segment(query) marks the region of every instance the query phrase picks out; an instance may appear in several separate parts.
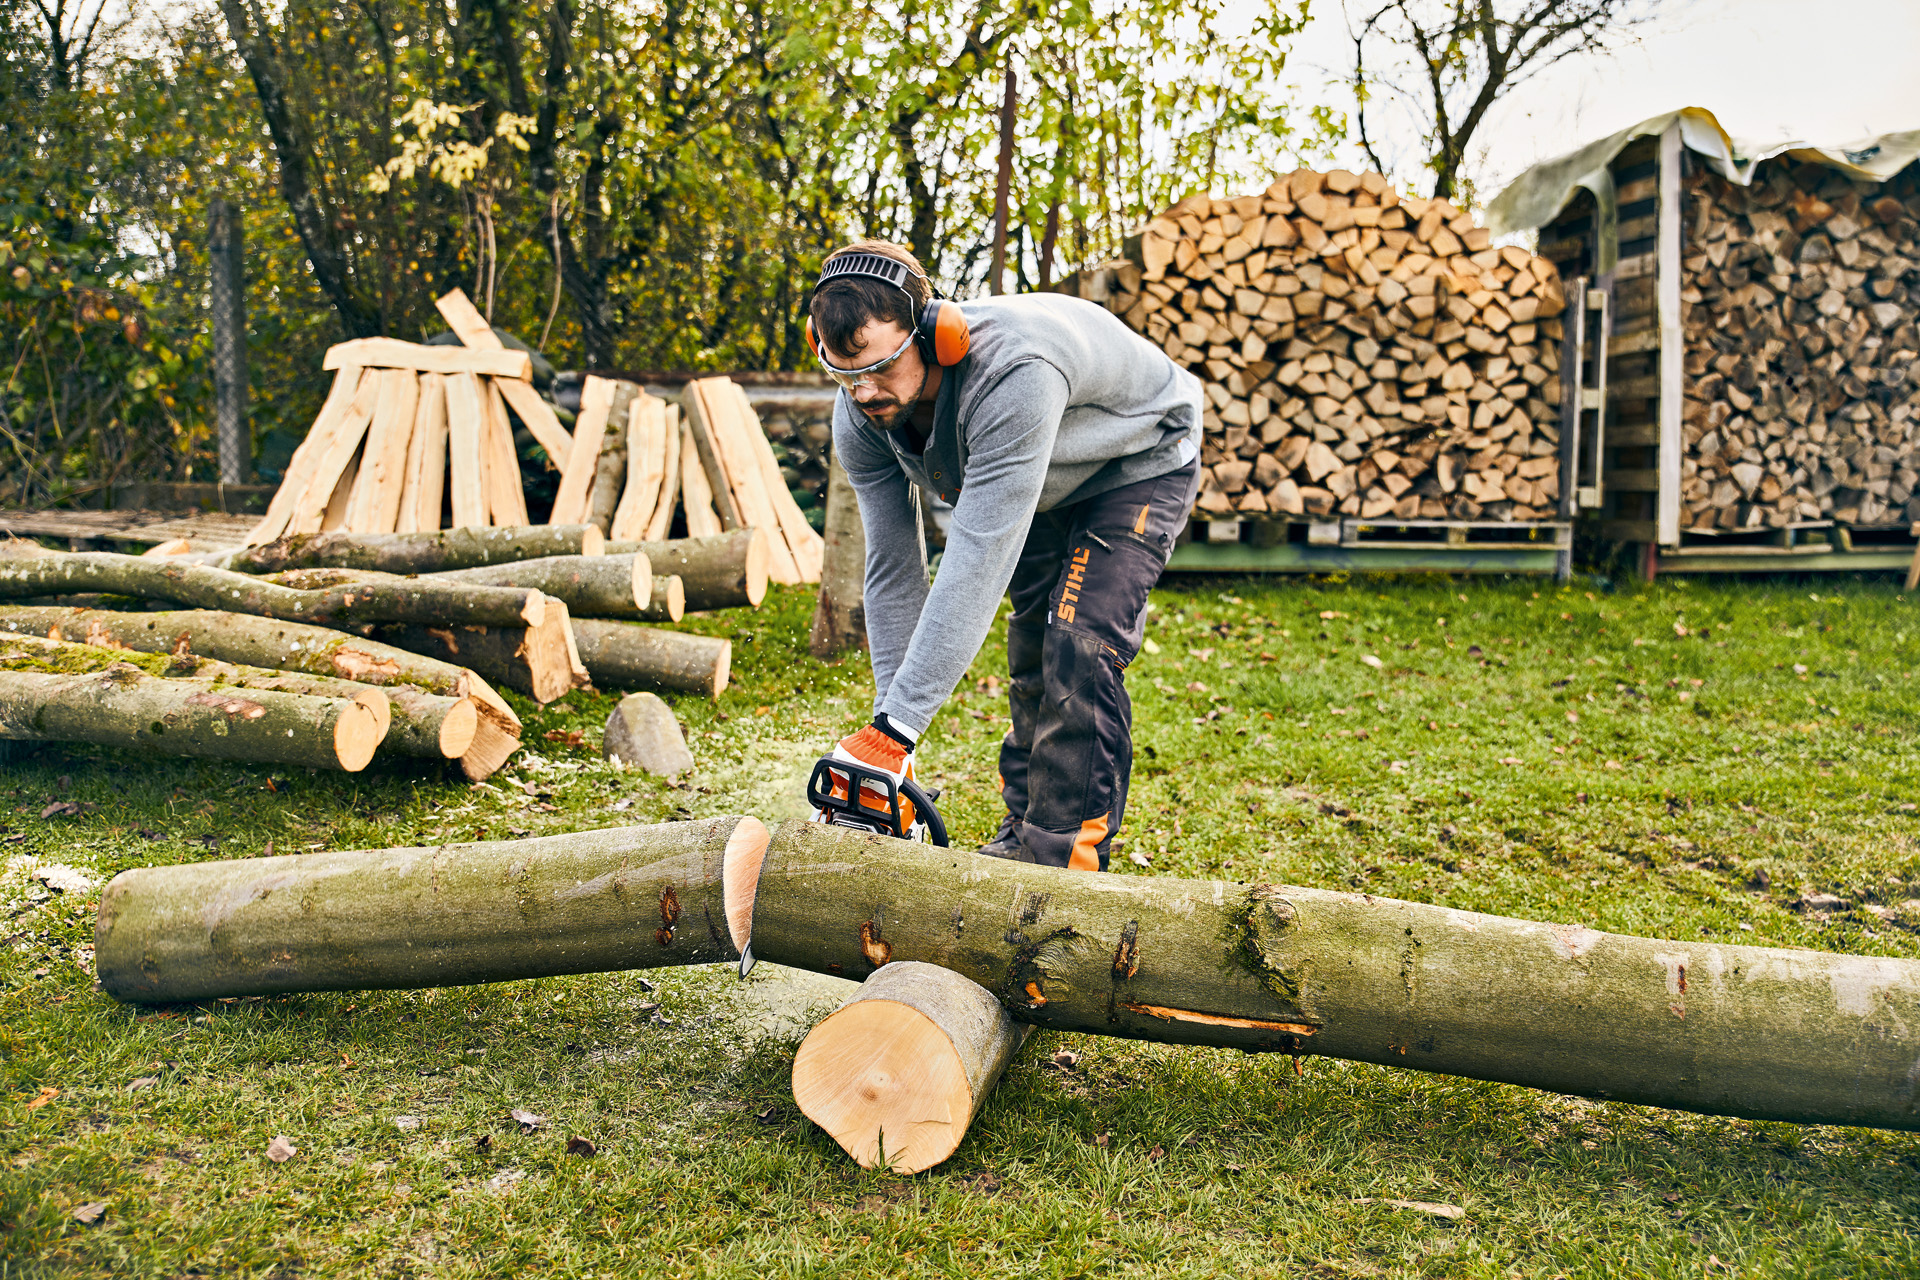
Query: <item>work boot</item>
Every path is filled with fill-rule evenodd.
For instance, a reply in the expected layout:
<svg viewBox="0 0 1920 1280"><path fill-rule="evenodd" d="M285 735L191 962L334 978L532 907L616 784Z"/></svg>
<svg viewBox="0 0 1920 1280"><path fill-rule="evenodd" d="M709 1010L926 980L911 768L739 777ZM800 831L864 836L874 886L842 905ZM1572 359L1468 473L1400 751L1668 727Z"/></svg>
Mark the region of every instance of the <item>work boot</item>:
<svg viewBox="0 0 1920 1280"><path fill-rule="evenodd" d="M1022 861L1023 846L1021 835L1023 821L1009 812L1004 815L998 831L995 836L977 851L983 855Z"/></svg>

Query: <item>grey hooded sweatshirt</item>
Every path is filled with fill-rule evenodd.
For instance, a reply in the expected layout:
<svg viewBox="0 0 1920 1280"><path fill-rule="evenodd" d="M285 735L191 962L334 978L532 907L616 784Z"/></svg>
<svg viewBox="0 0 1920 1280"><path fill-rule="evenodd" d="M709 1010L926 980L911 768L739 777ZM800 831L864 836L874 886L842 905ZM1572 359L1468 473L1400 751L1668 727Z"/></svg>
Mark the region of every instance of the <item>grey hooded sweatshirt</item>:
<svg viewBox="0 0 1920 1280"><path fill-rule="evenodd" d="M972 333L969 355L945 372L924 452L916 453L904 429L884 433L861 414L843 390L834 407L834 448L855 489L866 534L865 615L876 685L875 711L917 737L924 732L979 651L1010 581L1034 515L1183 467L1198 453L1203 426L1200 382L1105 309L1082 299L1044 293L962 303ZM929 587L923 570L909 482L954 505L952 524L936 581Z"/></svg>

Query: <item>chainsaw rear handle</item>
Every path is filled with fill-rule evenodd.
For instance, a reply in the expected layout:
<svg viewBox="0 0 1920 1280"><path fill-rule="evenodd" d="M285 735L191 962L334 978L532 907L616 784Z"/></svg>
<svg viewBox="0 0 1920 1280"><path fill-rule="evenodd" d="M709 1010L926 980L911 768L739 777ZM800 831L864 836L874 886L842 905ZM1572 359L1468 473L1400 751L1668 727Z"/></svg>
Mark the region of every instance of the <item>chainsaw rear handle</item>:
<svg viewBox="0 0 1920 1280"><path fill-rule="evenodd" d="M904 794L927 829L928 842L939 847L948 847L949 835L929 793L911 779L896 783L887 772L866 765L827 757L816 762L807 786L807 801L830 815L842 815L848 820L840 825L853 825L902 838L909 838L899 800ZM863 784L871 784L874 790L885 794L889 808L884 812L859 803ZM833 773L845 774L849 780L846 798L834 795Z"/></svg>

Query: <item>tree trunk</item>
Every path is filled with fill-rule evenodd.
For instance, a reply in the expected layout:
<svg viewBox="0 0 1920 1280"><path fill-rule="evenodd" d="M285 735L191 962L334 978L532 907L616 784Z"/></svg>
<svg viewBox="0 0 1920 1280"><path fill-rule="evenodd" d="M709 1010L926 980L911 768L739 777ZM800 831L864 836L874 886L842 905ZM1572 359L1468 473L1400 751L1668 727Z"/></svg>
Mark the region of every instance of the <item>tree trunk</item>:
<svg viewBox="0 0 1920 1280"><path fill-rule="evenodd" d="M494 689L472 669L325 628L208 610L130 613L45 606L0 606L0 630L149 653L191 653L246 665L334 677L387 688L417 686L429 694L471 701L478 716L474 736L460 756L463 772L473 782L492 775L518 747L521 727L518 717Z"/></svg>
<svg viewBox="0 0 1920 1280"><path fill-rule="evenodd" d="M936 965L908 961L891 963L876 971L843 1006L813 1027L800 1046L791 1071L795 1101L805 1115L827 1132L864 1168L884 1166L901 1175L921 1172L945 1160L957 1147L1001 1073L1032 1030L1013 1021L989 991L969 979Z"/></svg>
<svg viewBox="0 0 1920 1280"><path fill-rule="evenodd" d="M411 625L379 629L381 640L408 650L463 663L495 683L524 692L544 705L589 684L587 669L579 661L573 626L564 604L551 601L547 617L539 627L443 627Z"/></svg>
<svg viewBox="0 0 1920 1280"><path fill-rule="evenodd" d="M654 621L679 622L685 614L685 593L683 581L677 576L656 576L652 581L647 606L637 616L643 621Z"/></svg>
<svg viewBox="0 0 1920 1280"><path fill-rule="evenodd" d="M825 553L817 604L812 623L809 648L814 657L828 660L847 650L862 648L867 644L864 615L864 584L865 550L864 527L850 481L836 457L830 458L825 517Z"/></svg>
<svg viewBox="0 0 1920 1280"><path fill-rule="evenodd" d="M103 671L76 675L0 672L0 737L29 741L68 741L137 748L168 755L219 758L357 772L371 760L379 741L375 711L359 702L291 693L223 688L196 681L175 681L147 675L131 664L119 663Z"/></svg>
<svg viewBox="0 0 1920 1280"><path fill-rule="evenodd" d="M1911 1066L1920 1056L1920 961L1629 937L1346 893L1290 887L1067 871L952 852L930 858L927 847L812 823L787 822L770 844L755 900L752 941L758 959L861 979L889 960L922 960L952 969L988 987L1016 1020L1064 1030L1368 1061L1612 1100L1763 1119L1920 1130Z"/></svg>
<svg viewBox="0 0 1920 1280"><path fill-rule="evenodd" d="M730 640L640 626L632 623L583 619L573 623L580 659L597 684L611 688L686 691L717 699L728 684L731 653Z"/></svg>
<svg viewBox="0 0 1920 1280"><path fill-rule="evenodd" d="M402 574L437 573L544 557L601 554L605 540L600 531L590 524L554 526L470 527L405 534L357 534L340 532L283 538L269 544L207 555L204 563L254 575L296 568L339 567Z"/></svg>
<svg viewBox="0 0 1920 1280"><path fill-rule="evenodd" d="M604 829L511 841L311 854L145 868L120 873L103 891L96 930L96 968L102 987L120 1000L163 1004L219 996L303 991L419 988L738 960L748 920L739 904L741 878L748 884L769 833L754 817L724 817L692 822Z"/></svg>
<svg viewBox="0 0 1920 1280"><path fill-rule="evenodd" d="M632 403L641 390L635 383L621 381L616 384L612 409L602 443L589 493L585 522L594 526L604 535L609 533L625 485L630 455L629 431Z"/></svg>
<svg viewBox="0 0 1920 1280"><path fill-rule="evenodd" d="M0 563L0 597L57 596L96 592L179 602L194 606L337 627L374 623L407 623L538 626L546 611L546 599L538 591L519 588L456 585L423 580L358 583L325 590L303 591L244 574L192 563L106 553L76 553Z"/></svg>
<svg viewBox="0 0 1920 1280"><path fill-rule="evenodd" d="M768 535L764 530L744 529L706 536L672 540L609 543L607 554L638 552L648 556L655 574L681 577L687 608L699 611L745 606L757 607L765 597L768 578Z"/></svg>
<svg viewBox="0 0 1920 1280"><path fill-rule="evenodd" d="M645 616L655 579L648 555L638 552L595 556L554 556L450 572L434 576L449 580L500 586L515 586L536 589L567 604L570 614L576 617L635 618Z"/></svg>

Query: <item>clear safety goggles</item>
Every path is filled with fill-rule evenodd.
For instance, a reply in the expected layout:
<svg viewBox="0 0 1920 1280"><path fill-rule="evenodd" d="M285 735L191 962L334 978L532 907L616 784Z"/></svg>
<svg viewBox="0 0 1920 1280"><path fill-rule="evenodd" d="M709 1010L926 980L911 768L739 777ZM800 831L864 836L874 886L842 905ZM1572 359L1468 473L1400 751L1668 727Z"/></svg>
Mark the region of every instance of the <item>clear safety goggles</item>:
<svg viewBox="0 0 1920 1280"><path fill-rule="evenodd" d="M868 385L892 367L912 346L915 336L911 333L894 353L875 363L856 369L843 369L828 362L823 352L815 354L818 362L825 373L839 386L851 390Z"/></svg>

